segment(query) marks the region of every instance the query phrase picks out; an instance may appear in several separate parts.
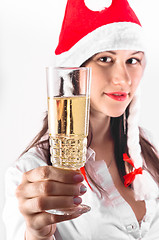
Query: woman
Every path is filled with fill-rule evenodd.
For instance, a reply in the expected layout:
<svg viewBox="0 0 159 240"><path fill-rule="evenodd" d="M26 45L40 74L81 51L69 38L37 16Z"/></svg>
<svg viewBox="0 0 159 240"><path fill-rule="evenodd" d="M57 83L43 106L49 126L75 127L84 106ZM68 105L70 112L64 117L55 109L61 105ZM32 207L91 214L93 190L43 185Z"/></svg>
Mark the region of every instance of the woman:
<svg viewBox="0 0 159 240"><path fill-rule="evenodd" d="M104 7L99 1L97 6L91 5L91 1L77 0L68 0L58 46L55 52L57 66L86 66L92 68L91 102L90 119L90 129L88 139L87 161L85 167L87 177L85 181L80 171L66 171L62 169L57 169L50 166L49 153L47 115L44 121L44 127L25 152L16 163L7 173L8 183L6 204L4 212L4 218L7 227L8 239L20 239L33 240L43 239L47 240L58 239L97 239L101 240L110 239L137 239L152 240L159 238L158 228L159 218L158 191L159 161L156 150L147 139L141 128L139 134L138 119L138 87L144 72L145 64L145 50L142 37L142 28L138 19L126 0L115 0L104 2ZM91 206L91 211L86 213L86 208L80 213L69 216L57 216L44 211L50 209L70 207L78 205L82 202L83 197L83 202Z"/></svg>

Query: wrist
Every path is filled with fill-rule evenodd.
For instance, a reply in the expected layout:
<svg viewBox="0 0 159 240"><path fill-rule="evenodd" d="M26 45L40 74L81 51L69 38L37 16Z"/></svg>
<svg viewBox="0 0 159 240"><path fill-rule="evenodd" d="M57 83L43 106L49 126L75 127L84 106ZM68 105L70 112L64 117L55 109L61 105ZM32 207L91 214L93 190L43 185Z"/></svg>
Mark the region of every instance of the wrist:
<svg viewBox="0 0 159 240"><path fill-rule="evenodd" d="M48 237L44 238L39 238L35 236L27 229L25 233L25 238L23 239L28 240L55 240L55 237L53 236Z"/></svg>

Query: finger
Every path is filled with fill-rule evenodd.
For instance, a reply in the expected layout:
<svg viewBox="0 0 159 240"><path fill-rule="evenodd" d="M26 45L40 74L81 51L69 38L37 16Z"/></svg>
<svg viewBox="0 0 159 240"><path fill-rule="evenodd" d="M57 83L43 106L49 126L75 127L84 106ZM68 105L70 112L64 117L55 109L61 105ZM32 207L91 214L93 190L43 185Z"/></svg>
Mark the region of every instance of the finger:
<svg viewBox="0 0 159 240"><path fill-rule="evenodd" d="M81 183L75 184L67 184L51 181L41 181L43 182L28 183L19 185L16 192L17 197L23 195L23 198L34 198L40 196L78 196L84 194L87 190L86 186L85 185Z"/></svg>
<svg viewBox="0 0 159 240"><path fill-rule="evenodd" d="M36 168L34 169L24 173L23 176L23 182L35 182L45 180L53 180L58 182L69 183L78 183L83 181L84 179L83 175L79 172L81 171L68 170L57 168L50 166L42 166L38 168Z"/></svg>
<svg viewBox="0 0 159 240"><path fill-rule="evenodd" d="M26 201L21 202L20 207L19 205L20 210L23 215L43 212L43 211L53 209L68 208L73 207L79 205L82 201L83 200L79 197L63 196L53 196L55 197L49 196L44 196L46 197L40 196L42 197L32 198L34 199L29 199Z"/></svg>

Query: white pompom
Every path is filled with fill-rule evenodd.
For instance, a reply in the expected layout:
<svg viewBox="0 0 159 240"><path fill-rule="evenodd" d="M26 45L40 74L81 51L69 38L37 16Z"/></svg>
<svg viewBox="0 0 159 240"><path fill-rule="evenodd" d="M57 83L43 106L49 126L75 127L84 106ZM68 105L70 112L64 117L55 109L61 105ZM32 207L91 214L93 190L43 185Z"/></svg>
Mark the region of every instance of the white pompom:
<svg viewBox="0 0 159 240"><path fill-rule="evenodd" d="M105 9L106 8L110 7L112 3L112 0L84 0L85 4L90 10L95 11L101 11Z"/></svg>

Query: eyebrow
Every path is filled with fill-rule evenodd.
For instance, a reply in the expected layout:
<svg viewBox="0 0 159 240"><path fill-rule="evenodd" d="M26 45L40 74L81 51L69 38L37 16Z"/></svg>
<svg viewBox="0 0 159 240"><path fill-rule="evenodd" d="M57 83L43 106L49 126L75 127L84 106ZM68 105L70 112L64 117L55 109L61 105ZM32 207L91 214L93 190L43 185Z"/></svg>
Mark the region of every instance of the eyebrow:
<svg viewBox="0 0 159 240"><path fill-rule="evenodd" d="M141 51L136 51L130 54L133 55L140 53L144 53ZM112 51L105 51L110 53L112 53L110 54L116 55L116 52Z"/></svg>
<svg viewBox="0 0 159 240"><path fill-rule="evenodd" d="M102 53L110 53L114 55L116 55L118 54L114 51L106 51L104 52L100 52L94 55L95 56L97 56ZM144 52L142 51L136 51L132 53L129 55L134 55L140 53L144 54Z"/></svg>
<svg viewBox="0 0 159 240"><path fill-rule="evenodd" d="M144 52L142 51L137 51L131 54L134 55L140 53L144 54Z"/></svg>
<svg viewBox="0 0 159 240"><path fill-rule="evenodd" d="M116 52L112 51L105 51L110 53L116 55Z"/></svg>
<svg viewBox="0 0 159 240"><path fill-rule="evenodd" d="M114 55L116 55L116 52L112 51L105 51L97 53L93 56L97 56L104 53L110 53Z"/></svg>

